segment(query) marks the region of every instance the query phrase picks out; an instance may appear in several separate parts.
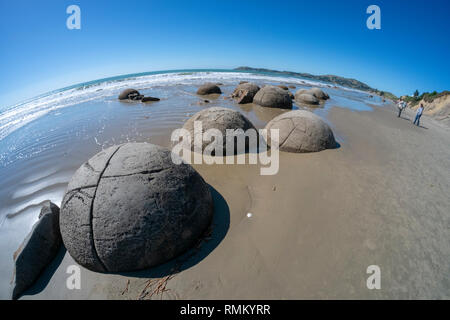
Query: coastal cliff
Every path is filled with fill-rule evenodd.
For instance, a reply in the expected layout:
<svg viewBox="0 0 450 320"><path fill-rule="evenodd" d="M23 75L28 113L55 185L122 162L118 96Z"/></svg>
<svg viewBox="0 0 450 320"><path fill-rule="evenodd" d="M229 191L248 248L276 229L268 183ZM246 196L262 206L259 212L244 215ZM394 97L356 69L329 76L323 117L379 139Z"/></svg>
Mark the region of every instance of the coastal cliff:
<svg viewBox="0 0 450 320"><path fill-rule="evenodd" d="M448 126L450 126L450 91L444 91L440 93L435 92L431 93L425 93L418 97L402 97L407 103L409 108L416 110L423 103L424 109L424 114L429 116L435 119Z"/></svg>

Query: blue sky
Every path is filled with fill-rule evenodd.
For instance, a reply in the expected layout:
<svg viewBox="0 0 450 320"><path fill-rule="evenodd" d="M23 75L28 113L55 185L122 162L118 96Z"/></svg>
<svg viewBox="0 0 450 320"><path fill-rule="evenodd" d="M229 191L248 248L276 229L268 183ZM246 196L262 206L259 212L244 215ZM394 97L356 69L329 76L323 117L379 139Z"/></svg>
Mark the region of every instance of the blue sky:
<svg viewBox="0 0 450 320"><path fill-rule="evenodd" d="M195 1L135 1L51 0L32 1L16 0L12 1L0 0L0 30L3 42L0 51L0 105L9 105L45 92L81 82L128 73L185 68L232 68L243 65L320 74L334 74L358 79L376 88L400 94L411 93L417 88L421 91L450 90L450 29L448 17L450 0L411 1L406 0L280 1L249 0ZM66 25L66 9L71 3L81 7L81 30L67 30ZM366 26L366 7L376 3L381 9L381 30L369 30Z"/></svg>

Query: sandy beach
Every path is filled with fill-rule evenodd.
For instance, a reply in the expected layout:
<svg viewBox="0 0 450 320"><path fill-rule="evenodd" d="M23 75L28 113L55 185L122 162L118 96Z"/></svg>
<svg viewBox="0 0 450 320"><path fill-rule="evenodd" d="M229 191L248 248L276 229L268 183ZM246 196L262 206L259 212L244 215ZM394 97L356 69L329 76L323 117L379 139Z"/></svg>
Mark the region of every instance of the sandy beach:
<svg viewBox="0 0 450 320"><path fill-rule="evenodd" d="M450 204L450 130L426 116L422 116L421 127L412 125L413 112L407 109L399 119L394 105L374 106L372 111L356 111L336 105L331 108L326 116L340 145L340 148L305 154L280 153L280 172L273 176L260 176L258 165L194 165L197 170L214 190L215 212L212 232L197 247L176 260L146 271L122 274L100 274L81 268L81 290L66 289L67 267L75 262L63 248L58 257L23 299L290 299L450 299L450 218L449 214ZM381 290L368 290L366 285L368 265L378 265L381 270Z"/></svg>

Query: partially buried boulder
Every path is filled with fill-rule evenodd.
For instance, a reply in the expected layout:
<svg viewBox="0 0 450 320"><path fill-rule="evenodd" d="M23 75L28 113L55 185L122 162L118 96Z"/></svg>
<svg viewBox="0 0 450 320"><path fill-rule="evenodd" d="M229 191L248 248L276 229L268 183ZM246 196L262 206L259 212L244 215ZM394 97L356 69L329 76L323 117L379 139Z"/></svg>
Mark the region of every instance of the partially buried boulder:
<svg viewBox="0 0 450 320"><path fill-rule="evenodd" d="M279 85L276 87L278 87L284 90L288 90L289 88L287 86L283 85Z"/></svg>
<svg viewBox="0 0 450 320"><path fill-rule="evenodd" d="M137 90L129 88L122 91L119 95L119 100L139 100L139 97L143 97Z"/></svg>
<svg viewBox="0 0 450 320"><path fill-rule="evenodd" d="M317 98L321 100L325 100L329 99L329 95L321 89L316 87L309 89L309 92Z"/></svg>
<svg viewBox="0 0 450 320"><path fill-rule="evenodd" d="M287 91L275 86L265 86L257 92L253 100L254 103L264 107L281 108L292 108L292 101Z"/></svg>
<svg viewBox="0 0 450 320"><path fill-rule="evenodd" d="M295 100L301 102L311 104L318 104L321 100L325 100L329 99L329 95L322 90L322 89L315 87L314 88L308 89L300 89L296 91L295 96ZM314 96L312 97L316 99L313 99L309 96ZM304 96L305 94L308 95L308 96Z"/></svg>
<svg viewBox="0 0 450 320"><path fill-rule="evenodd" d="M256 94L260 89L260 87L255 84L245 82L247 83L240 84L236 87L232 94L232 97L236 99L236 101L240 104L250 103L254 100L253 99Z"/></svg>
<svg viewBox="0 0 450 320"><path fill-rule="evenodd" d="M169 150L149 143L129 143L110 147L95 155L78 169L71 180L61 206L60 226L63 241L69 253L78 263L91 270L102 272L120 272L144 269L166 262L192 247L210 224L213 213L213 202L209 187L198 173L188 163L175 164L171 158L181 160Z"/></svg>
<svg viewBox="0 0 450 320"><path fill-rule="evenodd" d="M303 93L298 95L296 93L295 98L296 101L308 104L316 105L319 104L319 99L312 95L307 93Z"/></svg>
<svg viewBox="0 0 450 320"><path fill-rule="evenodd" d="M61 244L61 238L59 226L59 208L53 203L48 200L43 206L39 215L39 219L33 227L31 231L16 251L13 257L15 264L13 283L12 299L17 299L27 289L34 283L45 268L56 256Z"/></svg>
<svg viewBox="0 0 450 320"><path fill-rule="evenodd" d="M215 139L212 141L207 141L204 139L198 139L202 142L201 149L202 153L207 146L212 150L216 148L222 148L224 154L229 143L234 143L234 155L248 151L249 145L244 133L249 129L254 129L257 136L257 131L251 122L243 115L240 112L225 108L219 107L210 107L212 108L205 109L195 114L184 124L183 128L187 130L190 134L191 139L190 143L191 151L195 151L195 135L203 134L210 129L215 129L219 131L223 138L221 141ZM240 150L236 142L240 139L245 139L245 150ZM195 131L195 121L199 121L202 131ZM227 135L227 129L236 130L234 136ZM211 155L215 155L214 151Z"/></svg>
<svg viewBox="0 0 450 320"><path fill-rule="evenodd" d="M199 95L216 94L220 94L222 93L220 88L214 83L206 83L204 84L198 88L197 93Z"/></svg>
<svg viewBox="0 0 450 320"><path fill-rule="evenodd" d="M267 143L270 145L271 141L271 134L270 129L279 129L279 138L277 142L281 151L292 152L296 153L315 152L330 148L336 148L336 142L332 131L328 125L319 117L311 112L303 110L295 110L280 115L271 120L266 126L268 133Z"/></svg>

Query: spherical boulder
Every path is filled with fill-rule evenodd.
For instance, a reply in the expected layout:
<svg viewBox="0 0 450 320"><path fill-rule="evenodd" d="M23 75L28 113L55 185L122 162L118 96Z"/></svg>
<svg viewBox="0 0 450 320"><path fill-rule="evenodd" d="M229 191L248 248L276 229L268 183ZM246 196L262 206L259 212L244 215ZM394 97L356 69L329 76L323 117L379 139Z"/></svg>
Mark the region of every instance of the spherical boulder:
<svg viewBox="0 0 450 320"><path fill-rule="evenodd" d="M295 100L303 103L315 105L319 104L319 99L312 95L307 93L302 93L304 94L297 95L295 96Z"/></svg>
<svg viewBox="0 0 450 320"><path fill-rule="evenodd" d="M315 87L308 90L311 94L317 98L322 100L326 100L329 99L329 95L322 90L322 89Z"/></svg>
<svg viewBox="0 0 450 320"><path fill-rule="evenodd" d="M216 94L220 94L222 93L220 88L218 87L216 83L206 83L204 84L198 88L197 93L199 95Z"/></svg>
<svg viewBox="0 0 450 320"><path fill-rule="evenodd" d="M63 241L70 255L81 265L93 271L106 272L123 272L143 269L164 263L192 247L210 224L213 213L213 202L209 187L202 178L190 165L183 163L177 165L172 160L172 156L178 159L170 150L148 143L127 143L108 148L95 155L77 170L69 183L67 191L62 202L60 216L60 228Z"/></svg>
<svg viewBox="0 0 450 320"><path fill-rule="evenodd" d="M302 94L309 93L307 89L298 89L295 93L295 99Z"/></svg>
<svg viewBox="0 0 450 320"><path fill-rule="evenodd" d="M253 99L256 94L260 89L260 87L255 84L246 82L247 83L240 84L236 87L231 96L236 99L239 104L252 103Z"/></svg>
<svg viewBox="0 0 450 320"><path fill-rule="evenodd" d="M209 141L205 139L201 139L201 151L203 152L207 146L210 148L215 150L216 146L220 148L220 142L224 154L225 154L227 145L230 143L234 143L234 155L248 151L249 145L244 133L249 129L254 129L257 136L257 131L251 122L243 115L239 112L227 108L217 107L211 107L198 112L191 117L183 126L190 134L191 139L190 143L191 147L191 151L195 151L195 136L201 134L203 135L208 129L216 129L222 134L222 141L217 140ZM238 145L236 142L240 139L245 139L245 150L238 149ZM195 122L201 123L201 131L195 131ZM227 129L235 130L234 136L227 135Z"/></svg>
<svg viewBox="0 0 450 320"><path fill-rule="evenodd" d="M287 109L292 107L292 101L287 91L275 86L265 86L256 93L253 100L254 103L264 107L281 108Z"/></svg>
<svg viewBox="0 0 450 320"><path fill-rule="evenodd" d="M122 91L119 95L118 99L121 100L127 100L125 99L135 100L137 96L138 97L141 96L139 92L140 91L138 91L134 89L129 88Z"/></svg>
<svg viewBox="0 0 450 320"><path fill-rule="evenodd" d="M279 137L276 141L281 151L298 153L315 152L330 148L336 148L336 142L332 131L328 125L319 117L311 112L303 110L294 110L280 115L271 120L266 126L268 133L267 142L269 146L271 143L271 133L270 129L279 129Z"/></svg>

